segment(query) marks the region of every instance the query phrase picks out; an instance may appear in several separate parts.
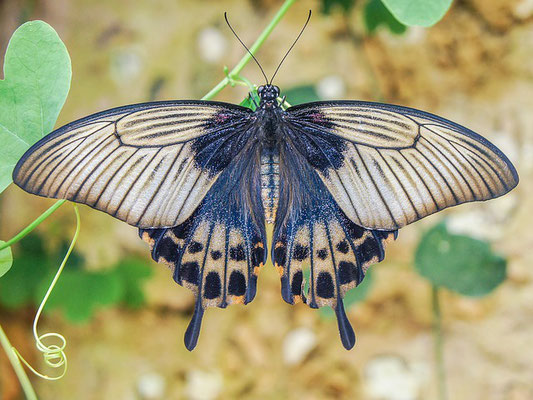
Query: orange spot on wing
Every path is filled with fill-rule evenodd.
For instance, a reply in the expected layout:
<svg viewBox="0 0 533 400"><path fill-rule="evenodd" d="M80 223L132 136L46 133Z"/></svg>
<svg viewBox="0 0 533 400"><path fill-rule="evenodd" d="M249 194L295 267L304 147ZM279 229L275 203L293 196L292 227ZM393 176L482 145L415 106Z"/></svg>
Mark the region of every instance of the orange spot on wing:
<svg viewBox="0 0 533 400"><path fill-rule="evenodd" d="M231 296L231 303L234 304L244 304L245 296L243 295L241 296Z"/></svg>
<svg viewBox="0 0 533 400"><path fill-rule="evenodd" d="M146 242L151 246L149 247L153 247L156 241L149 236L148 232L143 232L142 236L142 240Z"/></svg>
<svg viewBox="0 0 533 400"><path fill-rule="evenodd" d="M258 275L260 271L260 270L263 266L263 263L259 263L261 264L253 269L255 270L253 271L255 275Z"/></svg>

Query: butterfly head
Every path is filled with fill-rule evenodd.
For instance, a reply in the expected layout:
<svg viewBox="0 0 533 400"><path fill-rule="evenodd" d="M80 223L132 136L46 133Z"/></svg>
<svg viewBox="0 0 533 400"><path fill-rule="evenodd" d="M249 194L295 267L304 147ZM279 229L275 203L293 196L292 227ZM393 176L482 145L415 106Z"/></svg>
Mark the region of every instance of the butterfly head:
<svg viewBox="0 0 533 400"><path fill-rule="evenodd" d="M258 87L258 94L260 98L260 106L268 106L277 105L276 100L280 94L280 90L277 86L270 84L265 84Z"/></svg>

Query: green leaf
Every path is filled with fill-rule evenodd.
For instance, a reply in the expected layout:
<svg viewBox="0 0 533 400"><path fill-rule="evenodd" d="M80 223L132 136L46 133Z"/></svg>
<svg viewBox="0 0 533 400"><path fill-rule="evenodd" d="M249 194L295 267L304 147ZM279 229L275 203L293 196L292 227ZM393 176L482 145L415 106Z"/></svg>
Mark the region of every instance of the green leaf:
<svg viewBox="0 0 533 400"><path fill-rule="evenodd" d="M350 12L353 7L355 3L355 0L322 0L322 13L327 15L331 13L335 8L340 9L346 14Z"/></svg>
<svg viewBox="0 0 533 400"><path fill-rule="evenodd" d="M138 308L144 305L146 301L142 288L142 282L153 275L153 269L142 260L133 258L123 260L115 266L113 271L118 275L124 287L123 294L121 300L126 306L133 308Z"/></svg>
<svg viewBox="0 0 533 400"><path fill-rule="evenodd" d="M11 248L10 246L0 250L0 277L1 277L9 271L12 265L13 261L12 252L11 253ZM0 240L0 245L2 245L6 242Z"/></svg>
<svg viewBox="0 0 533 400"><path fill-rule="evenodd" d="M382 25L388 28L392 33L401 34L406 31L406 26L398 21L383 4L382 0L370 0L366 3L363 14L365 25L369 34L374 34L378 27Z"/></svg>
<svg viewBox="0 0 533 400"><path fill-rule="evenodd" d="M69 91L71 78L71 68L70 59L65 46L53 28L42 21L32 21L24 24L17 29L11 38L4 58L4 80L0 80L0 159L0 193L12 182L12 171L18 160L29 147L52 130Z"/></svg>
<svg viewBox="0 0 533 400"><path fill-rule="evenodd" d="M373 274L372 269L369 269L366 274L361 284L347 292L343 300L345 308L348 309L355 304L364 300L368 295L373 283ZM325 317L334 317L334 311L329 307L321 307L320 310L321 315Z"/></svg>
<svg viewBox="0 0 533 400"><path fill-rule="evenodd" d="M444 287L448 289L467 296L482 296L488 294L504 281L506 277L506 260L492 252L488 243L468 236L452 234L447 231L445 223L441 223L430 230L423 236L416 251L415 258L415 264L417 271L435 285Z"/></svg>
<svg viewBox="0 0 533 400"><path fill-rule="evenodd" d="M119 276L111 271L101 272L96 272L81 270L75 270L71 271L66 268L59 279L46 304L45 309L47 311L58 308L64 312L66 318L73 322L85 322L90 319L98 308L115 304L120 300L124 292L124 288ZM46 280L44 279L37 293L36 299L42 299L48 288L53 276L51 273Z"/></svg>
<svg viewBox="0 0 533 400"><path fill-rule="evenodd" d="M398 21L408 26L421 26L428 27L433 25L443 18L446 13L451 6L452 0L382 0L385 5Z"/></svg>
<svg viewBox="0 0 533 400"><path fill-rule="evenodd" d="M284 91L282 94L287 97L286 101L293 105L309 102L321 100L313 85L304 85L300 86L296 86Z"/></svg>
<svg viewBox="0 0 533 400"><path fill-rule="evenodd" d="M260 103L260 99L256 89L253 90L255 91L250 92L248 96L240 103L241 106L249 108L253 110L254 112L257 107L255 106Z"/></svg>
<svg viewBox="0 0 533 400"><path fill-rule="evenodd" d="M35 234L29 234L23 241L19 242L16 250L17 256L14 260L13 266L0 280L0 305L11 309L34 304L34 299L35 291L42 281L49 273L52 267L45 252L41 238Z"/></svg>
<svg viewBox="0 0 533 400"><path fill-rule="evenodd" d="M59 279L45 308L47 310L60 309L68 320L75 322L84 322L91 318L96 311L101 308L122 304L132 308L138 308L145 304L145 298L142 289L142 283L152 275L153 269L142 260L133 258L126 259L104 271L89 271L84 268L84 258L74 250L69 257L66 267ZM32 305L36 306L40 303L50 284L69 246L68 242L61 243L55 251L46 250L41 236L35 232L30 234L17 244L14 266L0 280L0 305L12 309Z"/></svg>

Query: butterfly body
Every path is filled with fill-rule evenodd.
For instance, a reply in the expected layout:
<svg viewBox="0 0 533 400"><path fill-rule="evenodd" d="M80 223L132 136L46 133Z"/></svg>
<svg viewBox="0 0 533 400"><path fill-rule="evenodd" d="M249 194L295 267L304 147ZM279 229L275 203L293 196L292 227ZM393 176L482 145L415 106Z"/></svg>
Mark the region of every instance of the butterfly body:
<svg viewBox="0 0 533 400"><path fill-rule="evenodd" d="M255 111L232 104L207 101L170 101L132 105L98 113L62 127L40 140L23 155L12 173L14 182L28 192L47 197L62 198L89 205L139 228L139 234L150 246L153 259L168 265L176 282L192 290L197 299L191 322L185 334L185 344L190 350L196 346L204 310L211 306L223 308L230 304L247 304L255 298L258 274L269 255L280 275L282 297L288 304L303 302L313 308L328 306L335 310L342 343L348 349L355 344L355 336L344 310L342 300L346 292L361 283L369 266L382 260L386 243L396 237L399 228L444 208L467 202L487 200L505 194L518 184L518 173L504 154L484 138L464 127L431 114L401 106L355 101L333 101L302 104L284 110L278 102L279 88L265 84L258 89L260 101ZM267 244L266 223L274 223L272 242Z"/></svg>
<svg viewBox="0 0 533 400"><path fill-rule="evenodd" d="M265 219L268 224L274 224L279 198L279 149L274 146L264 146L262 150L261 159L261 196L265 214Z"/></svg>

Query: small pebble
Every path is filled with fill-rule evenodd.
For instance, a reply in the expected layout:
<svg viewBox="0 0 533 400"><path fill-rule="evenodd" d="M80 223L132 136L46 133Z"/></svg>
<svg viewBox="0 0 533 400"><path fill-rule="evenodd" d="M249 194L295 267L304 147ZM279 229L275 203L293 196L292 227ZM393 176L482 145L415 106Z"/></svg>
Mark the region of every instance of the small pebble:
<svg viewBox="0 0 533 400"><path fill-rule="evenodd" d="M166 383L164 378L160 375L156 373L148 373L141 376L138 381L137 388L139 396L144 400L156 400L163 399L166 387Z"/></svg>
<svg viewBox="0 0 533 400"><path fill-rule="evenodd" d="M316 88L319 97L325 100L336 99L341 99L345 96L346 90L345 84L343 80L338 76L334 75L330 75L323 78L317 83Z"/></svg>
<svg viewBox="0 0 533 400"><path fill-rule="evenodd" d="M222 58L226 51L227 45L227 40L217 28L211 27L207 27L201 31L198 37L198 42L197 42L200 55L205 61L212 63L216 63Z"/></svg>
<svg viewBox="0 0 533 400"><path fill-rule="evenodd" d="M365 383L367 393L370 399L375 400L416 400L420 398L422 385L426 377L425 371L420 368L415 368L402 358L392 355L386 355L377 357L369 361L365 367L366 382Z"/></svg>
<svg viewBox="0 0 533 400"><path fill-rule="evenodd" d="M218 371L209 372L193 369L187 373L185 393L186 398L192 400L210 400L218 398L223 388L223 380L221 375Z"/></svg>
<svg viewBox="0 0 533 400"><path fill-rule="evenodd" d="M519 2L514 6L513 13L516 18L524 20L532 16L533 14L533 0L523 0Z"/></svg>
<svg viewBox="0 0 533 400"><path fill-rule="evenodd" d="M304 327L293 330L286 335L283 344L283 358L286 364L291 365L296 365L303 361L316 344L316 336L314 332L307 328Z"/></svg>

